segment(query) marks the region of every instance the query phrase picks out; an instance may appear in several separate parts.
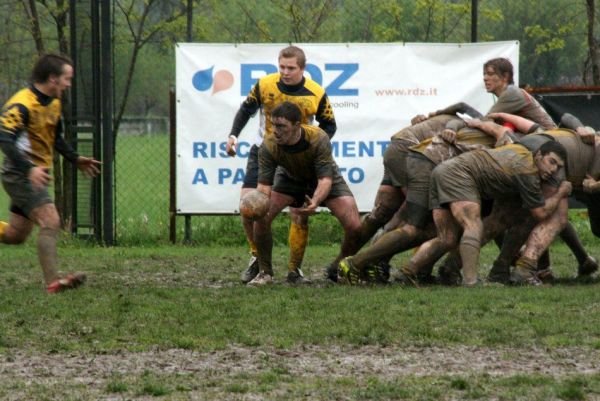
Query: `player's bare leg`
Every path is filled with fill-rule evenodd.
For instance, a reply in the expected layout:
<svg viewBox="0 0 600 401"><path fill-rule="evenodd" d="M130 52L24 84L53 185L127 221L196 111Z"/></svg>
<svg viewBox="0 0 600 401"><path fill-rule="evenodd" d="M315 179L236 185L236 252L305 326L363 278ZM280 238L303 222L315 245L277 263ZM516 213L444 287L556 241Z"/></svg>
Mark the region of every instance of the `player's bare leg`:
<svg viewBox="0 0 600 401"><path fill-rule="evenodd" d="M359 247L361 247L371 239L379 229L385 226L393 217L404 201L405 197L403 191L399 188L389 185L380 185L375 200L374 208L362 218L360 232L360 240Z"/></svg>
<svg viewBox="0 0 600 401"><path fill-rule="evenodd" d="M535 267L541 255L546 251L557 234L561 232L568 222L568 198L563 198L559 203L557 210L548 217L536 225L528 236L525 249L521 257L517 260L513 278L516 283L531 284L538 285L539 281L535 276Z"/></svg>
<svg viewBox="0 0 600 401"><path fill-rule="evenodd" d="M268 213L261 219L255 221L253 235L257 248L257 256L260 273L247 285L256 285L258 286L270 283L274 274L272 264L272 250L273 246L272 231L272 221L284 208L293 203L294 199L293 197L272 190L270 197L270 204Z"/></svg>
<svg viewBox="0 0 600 401"><path fill-rule="evenodd" d="M453 215L457 222L462 226L463 230L459 245L459 250L463 266L463 285L470 286L477 284L478 280L479 257L483 230L483 223L481 219L481 208L479 203L467 201L458 201L450 204L450 208Z"/></svg>
<svg viewBox="0 0 600 401"><path fill-rule="evenodd" d="M437 237L423 243L409 261L401 269L402 273L409 279L414 279L421 270L436 263L445 253L457 246L461 232L461 228L448 209L433 209L433 217L437 232Z"/></svg>
<svg viewBox="0 0 600 401"><path fill-rule="evenodd" d="M259 271L257 255L257 250L256 245L254 239L254 223L252 220L241 215L241 220L243 228L250 250L251 255L252 255L247 268L241 275L241 280L243 283L247 283L255 278ZM240 199L244 197L244 195L256 188L244 187L241 190Z"/></svg>
<svg viewBox="0 0 600 401"><path fill-rule="evenodd" d="M326 201L325 205L329 208L331 212L338 220L342 226L344 231L344 235L339 254L331 264L337 266L340 260L345 257L355 254L358 250L360 245L361 232L360 234L361 224L357 205L354 197L350 196L340 196Z"/></svg>

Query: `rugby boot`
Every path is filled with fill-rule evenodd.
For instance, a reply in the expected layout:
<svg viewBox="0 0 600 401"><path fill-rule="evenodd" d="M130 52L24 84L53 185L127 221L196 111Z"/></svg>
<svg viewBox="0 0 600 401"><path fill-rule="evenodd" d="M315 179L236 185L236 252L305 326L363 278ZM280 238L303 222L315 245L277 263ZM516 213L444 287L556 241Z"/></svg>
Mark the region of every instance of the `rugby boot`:
<svg viewBox="0 0 600 401"><path fill-rule="evenodd" d="M287 277L287 282L290 284L294 285L311 284L311 280L305 278L303 273L301 269L297 268L296 269L289 271Z"/></svg>
<svg viewBox="0 0 600 401"><path fill-rule="evenodd" d="M85 273L76 272L76 273L69 274L62 278L58 279L54 281L46 287L47 293L51 294L60 292L71 289L75 289L81 285L86 281L87 277Z"/></svg>
<svg viewBox="0 0 600 401"><path fill-rule="evenodd" d="M334 264L329 264L326 268L324 272L324 275L326 279L332 282L337 283L338 281L338 266Z"/></svg>
<svg viewBox="0 0 600 401"><path fill-rule="evenodd" d="M457 286L461 285L462 281L462 276L460 271L460 267L458 267L453 264L447 263L443 263L445 264L441 265L438 271L438 282L443 285L448 286Z"/></svg>
<svg viewBox="0 0 600 401"><path fill-rule="evenodd" d="M546 283L551 283L555 281L555 277L551 268L549 267L544 269L538 270L535 273L537 277L541 282Z"/></svg>
<svg viewBox="0 0 600 401"><path fill-rule="evenodd" d="M355 285L359 284L360 280L360 273L353 264L351 257L346 257L339 262L338 273L339 277L343 279L346 283L351 285Z"/></svg>
<svg viewBox="0 0 600 401"><path fill-rule="evenodd" d="M271 275L265 272L260 272L254 279L247 283L248 286L252 286L256 287L265 286L273 283L273 279Z"/></svg>
<svg viewBox="0 0 600 401"><path fill-rule="evenodd" d="M390 277L390 273L391 265L386 261L382 261L384 260L368 265L365 269L365 278L367 282L374 284L387 284Z"/></svg>
<svg viewBox="0 0 600 401"><path fill-rule="evenodd" d="M593 256L588 256L586 260L581 264L578 267L578 277L586 277L590 276L595 272L598 270L598 263L595 258L591 257Z"/></svg>
<svg viewBox="0 0 600 401"><path fill-rule="evenodd" d="M516 263L516 267L513 272L511 276L511 282L517 285L526 285L539 286L543 284L541 280L537 276L535 270L537 264L535 260L523 256L518 259Z"/></svg>
<svg viewBox="0 0 600 401"><path fill-rule="evenodd" d="M394 277L394 282L404 286L419 287L417 275L407 269L403 267Z"/></svg>
<svg viewBox="0 0 600 401"><path fill-rule="evenodd" d="M510 266L504 264L497 261L495 261L488 275L487 281L491 283L508 284L510 283Z"/></svg>
<svg viewBox="0 0 600 401"><path fill-rule="evenodd" d="M245 284L250 282L251 281L258 275L259 271L259 267L258 260L256 256L252 256L249 261L247 269L241 274L241 281Z"/></svg>

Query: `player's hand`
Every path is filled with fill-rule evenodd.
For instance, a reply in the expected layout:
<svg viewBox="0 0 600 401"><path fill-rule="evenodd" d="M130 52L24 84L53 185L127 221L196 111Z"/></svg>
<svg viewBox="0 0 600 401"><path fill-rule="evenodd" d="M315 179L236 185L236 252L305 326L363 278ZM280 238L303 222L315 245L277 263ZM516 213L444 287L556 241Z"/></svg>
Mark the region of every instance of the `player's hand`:
<svg viewBox="0 0 600 401"><path fill-rule="evenodd" d="M594 178L589 175L587 175L582 184L584 192L589 193L591 193L597 191L598 187L600 186L600 182L596 181Z"/></svg>
<svg viewBox="0 0 600 401"><path fill-rule="evenodd" d="M236 156L237 152L237 139L234 135L230 135L228 139L228 141L226 145L226 152L229 156L234 157Z"/></svg>
<svg viewBox="0 0 600 401"><path fill-rule="evenodd" d="M494 146L495 147L505 146L506 145L514 143L510 136L505 133L504 132L496 142Z"/></svg>
<svg viewBox="0 0 600 401"><path fill-rule="evenodd" d="M562 181L559 187L558 191L561 193L562 197L565 197L569 196L572 190L572 186L571 182L567 181Z"/></svg>
<svg viewBox="0 0 600 401"><path fill-rule="evenodd" d="M85 176L89 178L93 178L97 176L100 172L99 166L103 163L102 162L89 157L79 156L76 162L78 169L83 172Z"/></svg>
<svg viewBox="0 0 600 401"><path fill-rule="evenodd" d="M584 127L578 127L576 131L577 134L585 144L592 145L596 144L595 143L595 133L593 133L589 131Z"/></svg>
<svg viewBox="0 0 600 401"><path fill-rule="evenodd" d="M306 195L305 197L305 201L302 207L297 209L297 210L299 214L308 216L316 214L319 204L314 202L313 199Z"/></svg>
<svg viewBox="0 0 600 401"><path fill-rule="evenodd" d="M471 119L465 121L465 122L468 127L475 128L479 128L482 124L481 120L477 118L473 118Z"/></svg>
<svg viewBox="0 0 600 401"><path fill-rule="evenodd" d="M51 180L51 177L45 169L41 167L34 167L30 169L28 177L32 185L37 188L44 188L48 186Z"/></svg>
<svg viewBox="0 0 600 401"><path fill-rule="evenodd" d="M453 130L445 128L440 134L441 138L445 141L453 145L456 141L456 132Z"/></svg>
<svg viewBox="0 0 600 401"><path fill-rule="evenodd" d="M424 121L428 119L428 117L422 114L419 114L411 119L411 125L414 125Z"/></svg>
<svg viewBox="0 0 600 401"><path fill-rule="evenodd" d="M490 113L485 116L485 117L493 120L497 122L499 121L503 121L504 120L503 115L502 113Z"/></svg>

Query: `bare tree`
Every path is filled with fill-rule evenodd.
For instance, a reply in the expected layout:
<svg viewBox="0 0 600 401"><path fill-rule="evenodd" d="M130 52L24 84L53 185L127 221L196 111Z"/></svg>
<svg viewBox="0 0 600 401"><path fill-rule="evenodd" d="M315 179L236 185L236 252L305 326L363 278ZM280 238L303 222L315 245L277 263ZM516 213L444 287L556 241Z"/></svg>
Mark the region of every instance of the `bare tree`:
<svg viewBox="0 0 600 401"><path fill-rule="evenodd" d="M160 6L164 7L165 3L157 0L148 0L141 2L133 0L116 0L116 5L122 13L124 17L133 42L132 53L129 61L125 78L125 84L118 109L116 118L114 120L114 133L116 138L119 127L126 108L133 77L140 50L160 32L170 24L183 17L186 13L186 6L182 1L179 7L164 18L159 18L157 22L152 22L150 16L152 12L158 10Z"/></svg>

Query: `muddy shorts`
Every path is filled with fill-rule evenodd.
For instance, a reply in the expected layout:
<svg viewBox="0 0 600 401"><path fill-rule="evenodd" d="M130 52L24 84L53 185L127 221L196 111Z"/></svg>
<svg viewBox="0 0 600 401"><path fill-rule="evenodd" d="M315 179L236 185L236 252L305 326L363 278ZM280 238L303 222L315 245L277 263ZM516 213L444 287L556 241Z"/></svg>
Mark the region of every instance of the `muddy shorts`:
<svg viewBox="0 0 600 401"><path fill-rule="evenodd" d="M431 212L429 208L430 185L431 175L436 165L425 157L420 154L411 152L406 159L407 173L407 196L406 200L407 204L406 216L406 220L409 224L419 228L423 228L433 221Z"/></svg>
<svg viewBox="0 0 600 401"><path fill-rule="evenodd" d="M249 154L243 183L242 188L257 188L258 182L258 173L259 169L258 160L258 153L259 147L255 143L251 148Z"/></svg>
<svg viewBox="0 0 600 401"><path fill-rule="evenodd" d="M316 182L308 184L308 183L298 181L293 179L286 174L283 169L277 168L274 179L274 184L272 190L276 192L288 195L294 198L294 202L289 206L294 207L302 207L305 202L305 195L312 197L316 188L317 184ZM337 174L333 177L333 179L331 190L326 200L332 199L343 196L353 196L352 192L341 175Z"/></svg>
<svg viewBox="0 0 600 401"><path fill-rule="evenodd" d="M431 178L429 204L430 209L437 209L446 206L450 203L458 201L469 201L481 204L481 198L475 180L470 173L468 166L461 162L460 158L453 158L439 165L433 170Z"/></svg>
<svg viewBox="0 0 600 401"><path fill-rule="evenodd" d="M408 153L408 149L409 143L401 140L392 140L386 149L384 156L384 176L380 185L390 185L396 187L407 187L407 181L406 170L407 172L406 160Z"/></svg>
<svg viewBox="0 0 600 401"><path fill-rule="evenodd" d="M2 184L11 201L10 206L10 212L29 218L31 211L38 207L42 206L49 203L54 203L49 194L47 187L42 189L34 188L26 177L20 172L12 170L2 172Z"/></svg>

